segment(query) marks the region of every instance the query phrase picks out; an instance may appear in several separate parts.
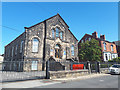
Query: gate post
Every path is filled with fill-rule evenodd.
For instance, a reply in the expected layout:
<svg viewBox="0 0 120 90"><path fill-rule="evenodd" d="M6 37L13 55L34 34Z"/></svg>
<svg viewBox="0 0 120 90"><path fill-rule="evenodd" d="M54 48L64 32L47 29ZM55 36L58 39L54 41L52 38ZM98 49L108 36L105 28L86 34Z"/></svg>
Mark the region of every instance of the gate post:
<svg viewBox="0 0 120 90"><path fill-rule="evenodd" d="M95 72L98 73L98 63L99 62L95 61Z"/></svg>
<svg viewBox="0 0 120 90"><path fill-rule="evenodd" d="M99 73L100 73L100 62L98 62L100 61L96 62L96 72Z"/></svg>
<svg viewBox="0 0 120 90"><path fill-rule="evenodd" d="M89 74L91 74L91 66L89 61L87 62Z"/></svg>
<svg viewBox="0 0 120 90"><path fill-rule="evenodd" d="M49 60L47 61L46 62L46 79L50 79L49 66L49 62L50 64Z"/></svg>

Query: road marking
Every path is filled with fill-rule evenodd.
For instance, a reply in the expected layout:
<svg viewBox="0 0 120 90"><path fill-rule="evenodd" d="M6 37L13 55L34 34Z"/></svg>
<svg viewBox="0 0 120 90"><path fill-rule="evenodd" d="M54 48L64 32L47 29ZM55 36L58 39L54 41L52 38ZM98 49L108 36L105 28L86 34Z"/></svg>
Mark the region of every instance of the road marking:
<svg viewBox="0 0 120 90"><path fill-rule="evenodd" d="M103 82L105 80L100 80L98 81Z"/></svg>

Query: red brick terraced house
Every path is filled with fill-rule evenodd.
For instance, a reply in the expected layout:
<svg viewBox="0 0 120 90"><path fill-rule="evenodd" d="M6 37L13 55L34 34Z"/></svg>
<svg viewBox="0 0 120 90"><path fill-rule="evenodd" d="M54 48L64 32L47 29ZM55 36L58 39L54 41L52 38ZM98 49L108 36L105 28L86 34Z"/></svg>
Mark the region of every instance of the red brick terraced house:
<svg viewBox="0 0 120 90"><path fill-rule="evenodd" d="M120 41L115 41L116 46L118 55L119 58L120 56Z"/></svg>
<svg viewBox="0 0 120 90"><path fill-rule="evenodd" d="M93 33L91 34L93 35L87 34L85 34L79 42L78 45L78 49L80 49L80 43L85 43L88 39L90 42L91 39L95 39L99 41L99 44L102 49L102 55L101 60L104 61L112 60L114 58L118 57L118 56L115 43L113 42L112 42L105 40L105 35L100 35L100 37L99 39L96 31ZM80 59L80 61L81 61L81 60Z"/></svg>

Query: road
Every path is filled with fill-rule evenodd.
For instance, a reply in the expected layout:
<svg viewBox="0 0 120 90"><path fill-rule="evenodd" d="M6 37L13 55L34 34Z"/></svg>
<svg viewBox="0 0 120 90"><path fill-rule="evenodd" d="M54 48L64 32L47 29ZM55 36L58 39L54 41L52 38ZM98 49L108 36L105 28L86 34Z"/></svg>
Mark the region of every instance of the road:
<svg viewBox="0 0 120 90"><path fill-rule="evenodd" d="M81 80L70 81L58 83L53 84L44 86L33 87L36 88L118 88L118 75L109 75L107 76L103 76L92 78Z"/></svg>

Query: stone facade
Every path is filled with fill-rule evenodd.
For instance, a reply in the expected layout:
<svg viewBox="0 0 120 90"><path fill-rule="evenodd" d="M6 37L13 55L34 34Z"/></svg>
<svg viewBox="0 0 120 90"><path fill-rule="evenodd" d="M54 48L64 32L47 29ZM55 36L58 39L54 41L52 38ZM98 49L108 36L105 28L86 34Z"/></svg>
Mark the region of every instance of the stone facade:
<svg viewBox="0 0 120 90"><path fill-rule="evenodd" d="M58 13L57 15L56 15L37 24L30 27L25 27L25 32L18 37L16 39L6 46L5 47L5 56L4 61L18 61L20 60L28 62L35 61L43 63L47 61L51 56L56 60L66 61L68 59L78 59L77 55L78 49L78 41L69 29L69 27ZM38 50L37 52L33 52L33 43L34 45L33 39L37 39L38 41ZM32 66L31 67L32 62L29 66L29 64L23 65L23 71L30 71ZM45 64L42 64L38 65L37 63L37 70L44 70L45 68ZM22 51L20 54L21 43L23 41ZM57 32L56 28L60 30L59 31L58 33ZM53 35L53 29L54 31L54 38ZM55 35L58 34L58 35L59 36ZM61 33L62 31L62 35Z"/></svg>
<svg viewBox="0 0 120 90"><path fill-rule="evenodd" d="M70 77L75 78L79 76L82 76L90 74L88 73L90 72L86 69L82 70L74 70L70 71L72 70L66 71L52 71L48 72L50 73L50 79L63 78L69 78Z"/></svg>
<svg viewBox="0 0 120 90"><path fill-rule="evenodd" d="M79 42L78 44L78 48L80 48L79 44L82 43L83 43L87 40L89 40L89 42L92 38L98 40L99 41L99 45L102 49L102 55L101 60L104 61L112 60L114 58L118 57L118 56L115 43L114 42L110 42L106 40L105 39L105 35L101 35L99 39L97 33L98 32L94 32L94 33L91 34L93 35L85 34ZM104 47L104 45L105 45L105 46ZM111 47L112 47L112 48L111 49ZM106 49L105 50L105 48L106 48Z"/></svg>

